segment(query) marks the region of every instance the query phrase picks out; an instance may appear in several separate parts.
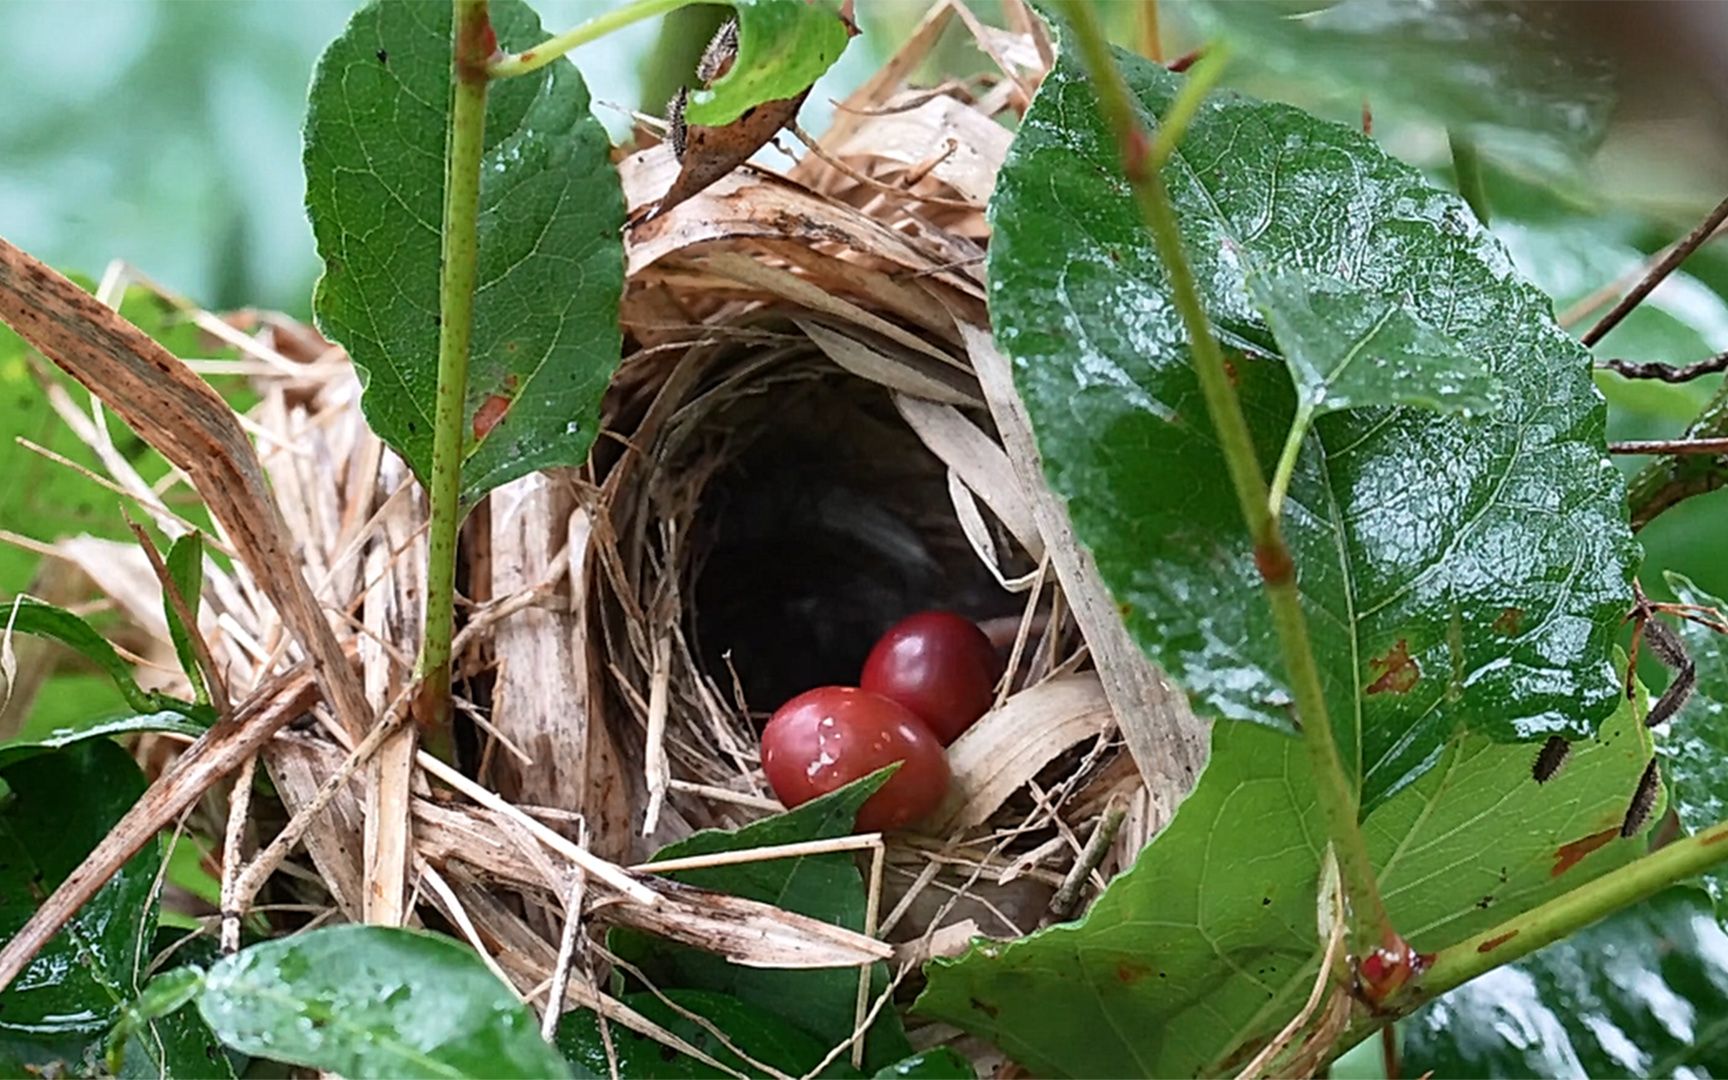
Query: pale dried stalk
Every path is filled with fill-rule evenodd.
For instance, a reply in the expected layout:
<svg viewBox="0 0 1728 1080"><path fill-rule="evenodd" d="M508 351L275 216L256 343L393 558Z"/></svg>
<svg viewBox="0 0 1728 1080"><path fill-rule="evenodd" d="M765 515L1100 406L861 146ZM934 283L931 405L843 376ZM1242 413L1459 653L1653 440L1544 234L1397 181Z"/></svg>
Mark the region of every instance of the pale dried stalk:
<svg viewBox="0 0 1728 1080"><path fill-rule="evenodd" d="M246 758L230 791L229 809L224 838L222 870L219 899L221 908L219 946L223 954L231 954L239 949L243 903L238 899L237 886L243 863L243 845L250 810L252 789L257 763L257 755Z"/></svg>
<svg viewBox="0 0 1728 1080"><path fill-rule="evenodd" d="M632 866L632 870L660 874L834 853L853 850L880 849L882 845L882 834L873 832L819 840L773 845L642 863Z"/></svg>
<svg viewBox="0 0 1728 1080"><path fill-rule="evenodd" d="M558 1025L578 939L581 933L581 916L586 885L586 874L579 867L574 869L565 907L564 925L542 1022L542 1035L548 1042L552 1041Z"/></svg>
<svg viewBox="0 0 1728 1080"><path fill-rule="evenodd" d="M867 936L876 936L885 864L885 848L879 843L873 848L867 892L865 919L863 931ZM862 1028L869 1003L869 995L872 967L860 967L855 1009L855 1029ZM854 1069L861 1069L863 1065L864 1041L860 1039L854 1042L851 1057L851 1064Z"/></svg>

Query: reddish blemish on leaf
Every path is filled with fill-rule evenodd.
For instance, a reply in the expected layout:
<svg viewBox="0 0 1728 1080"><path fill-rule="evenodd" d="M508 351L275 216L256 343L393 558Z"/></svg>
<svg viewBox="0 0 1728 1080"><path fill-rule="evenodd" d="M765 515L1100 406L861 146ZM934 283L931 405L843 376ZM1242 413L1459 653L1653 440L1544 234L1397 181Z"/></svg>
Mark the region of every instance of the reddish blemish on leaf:
<svg viewBox="0 0 1728 1080"><path fill-rule="evenodd" d="M1477 948L1478 953L1487 954L1518 935L1519 931L1515 929L1486 940L1479 944Z"/></svg>
<svg viewBox="0 0 1728 1080"><path fill-rule="evenodd" d="M1589 854L1611 842L1619 835L1619 827L1614 826L1600 832L1589 835L1562 845L1555 852L1555 863L1551 871L1551 877L1557 877L1573 867Z"/></svg>
<svg viewBox="0 0 1728 1080"><path fill-rule="evenodd" d="M1407 641L1401 638L1384 656L1369 659L1370 672L1373 677L1365 692L1370 695L1384 693L1404 694L1410 691L1420 679L1421 673L1418 663L1409 655Z"/></svg>
<svg viewBox="0 0 1728 1080"><path fill-rule="evenodd" d="M1522 625L1524 614L1522 609L1514 607L1506 607L1491 625L1491 629L1500 636L1511 637L1518 635Z"/></svg>
<svg viewBox="0 0 1728 1080"><path fill-rule="evenodd" d="M535 50L527 50L520 54L519 59L525 63L531 61L535 54Z"/></svg>
<svg viewBox="0 0 1728 1080"><path fill-rule="evenodd" d="M1152 969L1147 965L1142 963L1126 961L1117 962L1115 970L1115 976L1118 981L1126 985L1133 985L1150 974Z"/></svg>
<svg viewBox="0 0 1728 1080"><path fill-rule="evenodd" d="M490 433L506 416L513 402L513 398L500 394L494 394L486 398L475 412L473 420L473 434L476 441L484 440Z"/></svg>
<svg viewBox="0 0 1728 1080"><path fill-rule="evenodd" d="M1701 836L1698 841L1701 846L1706 846L1711 845L1728 840L1728 828L1723 828Z"/></svg>

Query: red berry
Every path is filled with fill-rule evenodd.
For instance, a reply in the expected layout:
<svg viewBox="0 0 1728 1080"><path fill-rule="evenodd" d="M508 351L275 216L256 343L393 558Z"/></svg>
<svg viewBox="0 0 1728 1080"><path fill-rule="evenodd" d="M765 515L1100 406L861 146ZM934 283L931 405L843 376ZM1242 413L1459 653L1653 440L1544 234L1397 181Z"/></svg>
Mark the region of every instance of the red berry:
<svg viewBox="0 0 1728 1080"><path fill-rule="evenodd" d="M951 743L989 709L1003 665L987 636L974 622L948 612L927 612L911 616L896 624L876 643L864 665L860 687L893 699L915 713L945 746Z"/></svg>
<svg viewBox="0 0 1728 1080"><path fill-rule="evenodd" d="M776 711L762 733L761 758L766 777L782 803L790 809L898 761L904 764L860 809L856 826L864 832L898 828L927 816L943 802L951 775L942 747L914 714L890 699L852 687L821 687L796 696Z"/></svg>

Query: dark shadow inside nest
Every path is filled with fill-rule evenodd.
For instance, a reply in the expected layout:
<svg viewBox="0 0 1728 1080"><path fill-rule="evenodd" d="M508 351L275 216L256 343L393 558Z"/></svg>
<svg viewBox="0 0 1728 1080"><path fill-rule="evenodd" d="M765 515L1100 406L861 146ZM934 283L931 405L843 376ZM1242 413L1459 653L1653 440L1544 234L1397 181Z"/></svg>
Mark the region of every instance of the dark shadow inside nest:
<svg viewBox="0 0 1728 1080"><path fill-rule="evenodd" d="M704 490L694 526L693 603L687 627L708 677L729 694L734 673L752 714L768 714L795 694L821 685L856 685L866 656L878 637L899 619L919 611L942 607L978 620L1019 613L1021 601L1003 590L972 550L954 514L945 468L901 419L885 389L831 368L832 374L783 384L731 403L717 421L746 438Z"/></svg>

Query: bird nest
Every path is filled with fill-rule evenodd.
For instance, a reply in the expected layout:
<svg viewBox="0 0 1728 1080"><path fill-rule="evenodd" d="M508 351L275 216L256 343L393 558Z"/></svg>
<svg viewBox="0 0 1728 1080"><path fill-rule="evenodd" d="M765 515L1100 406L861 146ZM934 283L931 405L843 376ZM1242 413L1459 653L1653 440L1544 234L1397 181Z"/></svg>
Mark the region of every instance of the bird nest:
<svg viewBox="0 0 1728 1080"><path fill-rule="evenodd" d="M619 164L630 209L625 351L587 467L532 475L494 491L463 529L457 662L459 772L415 753L410 739L362 737L314 694L293 595L248 537L219 536L235 561L208 569L202 625L237 709L308 714L259 746L223 751L230 765L262 761L279 801L250 797L250 763L228 798L191 796L211 835L224 835L222 921L262 898L356 920L401 901L400 919L437 918L472 941L531 1000L553 976L572 895L583 917L667 934L749 964L808 967L883 958L855 935L766 907L672 885L637 866L664 843L776 813L755 750L765 714L812 685L854 682L872 640L900 617L931 607L960 611L985 625L1007 660L995 707L948 749L955 785L939 813L908 831L853 844L880 857L870 933L897 944L903 972L980 934L1010 938L1076 913L1166 818L1200 764L1204 733L1139 655L1041 475L1030 429L985 316L985 205L1010 138L1008 126L1049 63L1048 44L1023 9L1017 30L995 30L940 3L881 71L838 108L832 130L787 174L742 168L661 217L645 215L678 171L668 146L637 151ZM219 317L186 307L193 319L243 355L220 370L250 378L261 400L245 419L299 562L375 716L394 716L411 675L424 588L424 500L405 467L365 426L347 359L308 328L256 312ZM151 568L135 548L80 537L51 547L62 562L82 568L138 629L141 670L171 684L174 657ZM956 18L999 69L989 78L917 91L905 80ZM120 468L111 478L172 535L187 528L160 493ZM646 1031L591 978L571 981L571 999ZM65 402L62 413L102 451L107 431ZM169 761L171 741L143 752Z"/></svg>

